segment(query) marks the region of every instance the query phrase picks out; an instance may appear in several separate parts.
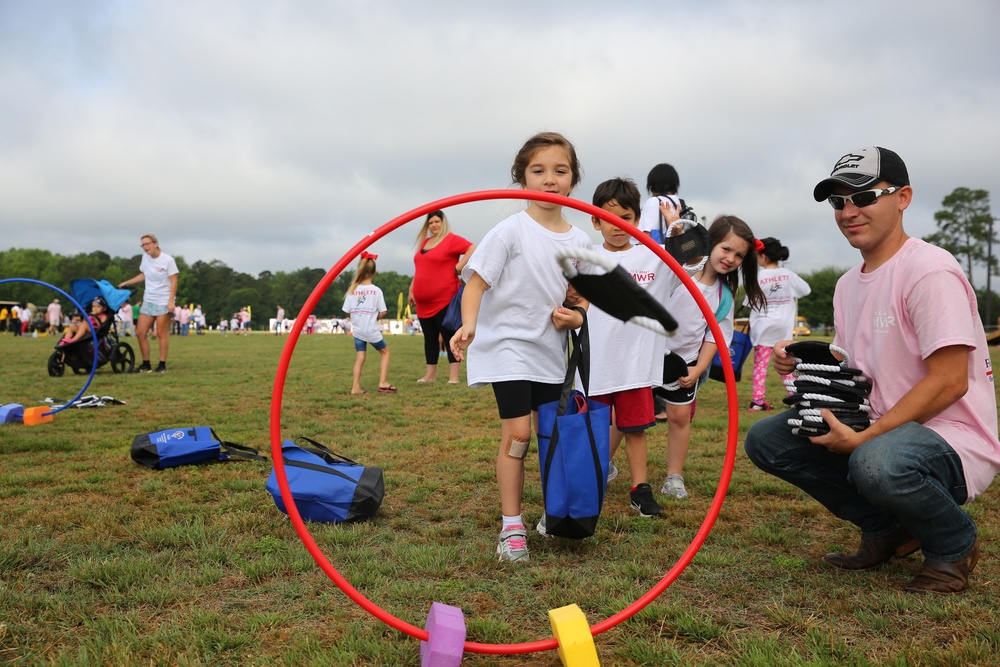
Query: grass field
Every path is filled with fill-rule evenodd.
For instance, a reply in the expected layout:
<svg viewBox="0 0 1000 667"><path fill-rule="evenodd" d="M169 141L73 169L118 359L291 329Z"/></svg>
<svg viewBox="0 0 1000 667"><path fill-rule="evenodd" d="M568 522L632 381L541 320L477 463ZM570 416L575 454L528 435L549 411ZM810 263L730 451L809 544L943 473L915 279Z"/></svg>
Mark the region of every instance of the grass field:
<svg viewBox="0 0 1000 667"><path fill-rule="evenodd" d="M0 425L0 664L29 665L419 665L419 642L371 617L346 597L312 561L294 530L263 488L271 463L243 462L149 471L128 458L133 435L166 427L212 425L222 438L268 450L269 402L283 339L265 333L242 337L214 334L171 340L169 373L117 376L102 367L87 393L114 396L128 405L63 411L41 426ZM491 391L437 383L417 385L424 366L420 337L391 337L391 381L399 387L398 395L376 394L377 358L371 354L365 369L366 396L349 396L353 348L349 337L316 335L301 338L292 361L281 420L284 437L307 435L354 459L385 468L386 497L375 521L357 525L313 525L310 532L339 572L370 600L408 623L422 628L433 600L463 608L470 641L507 644L549 639L548 610L576 602L592 625L620 611L651 589L676 562L704 520L720 477L727 425L723 384L710 382L701 394L686 471L690 499L667 502L663 518L641 519L628 509L628 475L623 455L595 537L576 543L530 537L530 564L499 564L494 551L499 515L493 468L499 426ZM950 597L916 597L899 591L920 566L916 555L873 573L842 574L821 565L822 553L855 547L858 535L795 489L754 469L740 448L727 500L707 542L678 580L638 615L594 638L603 665L1000 665L997 488L967 507L979 524L983 552L969 593ZM86 376L47 377L46 364L53 340L0 336L0 402L33 406L46 397L69 398L80 389ZM508 656L466 654L466 665L560 665L556 651ZM536 457L529 456L524 515L533 526L541 507ZM665 427L651 431L651 480L657 489L665 471ZM740 411L740 440L758 414ZM738 383L741 407L747 403L749 380ZM769 399L781 395L774 375Z"/></svg>

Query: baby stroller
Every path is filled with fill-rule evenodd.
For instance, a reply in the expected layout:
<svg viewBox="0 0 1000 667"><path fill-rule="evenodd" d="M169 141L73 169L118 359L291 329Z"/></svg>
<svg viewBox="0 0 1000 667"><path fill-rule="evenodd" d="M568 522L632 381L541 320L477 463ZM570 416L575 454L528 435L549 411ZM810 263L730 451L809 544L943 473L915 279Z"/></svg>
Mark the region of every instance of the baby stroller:
<svg viewBox="0 0 1000 667"><path fill-rule="evenodd" d="M98 368L110 362L113 373L130 373L135 363L135 353L130 345L119 340L114 316L118 309L127 301L131 294L129 290L117 289L106 280L76 279L71 282L70 293L77 302L89 309L90 304L96 299L105 305L106 317L103 321L94 325L97 336L96 347ZM79 340L61 345L57 342L55 350L48 359L48 372L51 377L62 377L67 366L76 374L86 373L92 369L93 365L95 345L89 333Z"/></svg>

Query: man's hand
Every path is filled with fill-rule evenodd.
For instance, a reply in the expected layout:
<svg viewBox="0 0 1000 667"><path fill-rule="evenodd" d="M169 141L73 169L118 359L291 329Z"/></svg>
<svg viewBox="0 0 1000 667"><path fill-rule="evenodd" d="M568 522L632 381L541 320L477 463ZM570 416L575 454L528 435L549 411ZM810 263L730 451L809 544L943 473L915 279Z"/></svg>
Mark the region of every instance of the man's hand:
<svg viewBox="0 0 1000 667"><path fill-rule="evenodd" d="M809 437L810 441L826 448L831 452L836 454L849 455L869 438L862 432L857 432L840 421L831 410L821 409L821 415L829 427L831 432L820 436Z"/></svg>
<svg viewBox="0 0 1000 667"><path fill-rule="evenodd" d="M785 351L785 347L795 341L789 340L785 340L777 343L773 346L773 350L772 361L775 371L781 375L787 375L793 372L799 360L791 356Z"/></svg>

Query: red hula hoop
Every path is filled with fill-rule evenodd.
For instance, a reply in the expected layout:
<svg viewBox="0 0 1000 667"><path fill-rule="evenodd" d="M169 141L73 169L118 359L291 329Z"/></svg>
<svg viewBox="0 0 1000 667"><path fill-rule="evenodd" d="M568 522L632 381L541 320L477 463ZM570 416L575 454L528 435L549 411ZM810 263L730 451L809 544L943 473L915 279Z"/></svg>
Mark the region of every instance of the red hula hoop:
<svg viewBox="0 0 1000 667"><path fill-rule="evenodd" d="M307 318L330 285L361 252L397 228L430 212L472 202L505 199L542 201L569 207L614 224L654 252L680 279L698 304L720 349L725 349L724 337L711 309L690 277L677 262L648 236L616 216L595 206L556 194L523 190L485 190L447 197L416 208L391 220L367 235L344 254L317 285L306 301L289 334L280 357L273 388L270 416L271 453L280 492L293 525L312 558L337 586L355 603L386 624L421 641L428 641L428 632L396 617L369 600L346 580L323 554L309 532L298 511L288 485L281 453L282 439L280 429L283 392L290 360ZM735 463L739 413L734 372L728 355L720 355L726 384L729 419L726 452L718 486L705 519L689 546L662 579L633 603L616 614L589 627L593 636L603 633L636 614L658 597L687 567L707 538L721 510ZM514 644L496 644L465 642L464 651L489 654L517 654L558 649L557 639Z"/></svg>

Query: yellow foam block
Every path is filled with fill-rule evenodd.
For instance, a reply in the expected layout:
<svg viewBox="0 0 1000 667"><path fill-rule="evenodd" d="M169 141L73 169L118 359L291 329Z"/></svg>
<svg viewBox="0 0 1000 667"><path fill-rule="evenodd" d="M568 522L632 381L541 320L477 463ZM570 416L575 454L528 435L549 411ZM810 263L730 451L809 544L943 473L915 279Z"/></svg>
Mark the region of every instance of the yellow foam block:
<svg viewBox="0 0 1000 667"><path fill-rule="evenodd" d="M28 426L51 422L54 415L50 414L43 414L50 411L50 406L39 406L35 407L25 408L23 415L23 423Z"/></svg>
<svg viewBox="0 0 1000 667"><path fill-rule="evenodd" d="M564 667L583 667L600 666L595 646L588 622L582 610L575 603L567 606L550 610L548 613L553 632L559 644L558 654Z"/></svg>

